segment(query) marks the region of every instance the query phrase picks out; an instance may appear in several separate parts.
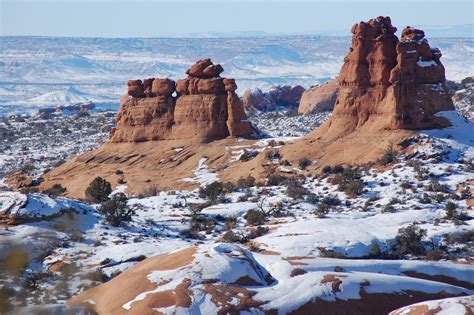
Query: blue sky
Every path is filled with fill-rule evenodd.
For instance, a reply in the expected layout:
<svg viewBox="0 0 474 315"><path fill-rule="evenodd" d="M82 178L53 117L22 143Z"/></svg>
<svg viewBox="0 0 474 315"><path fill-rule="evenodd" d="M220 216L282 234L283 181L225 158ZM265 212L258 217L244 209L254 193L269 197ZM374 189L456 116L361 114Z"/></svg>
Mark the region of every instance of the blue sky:
<svg viewBox="0 0 474 315"><path fill-rule="evenodd" d="M224 0L208 1L177 0L173 1L155 0L94 0L0 0L0 35L90 36L95 37L155 37L178 36L210 32L227 33L250 32L256 31L274 34L304 34L348 31L355 22L380 15L388 15L392 17L392 21L399 29L405 26L448 25L473 24L473 0L418 1L406 0L390 1L376 0L366 1L341 0L299 1L251 0L229 1Z"/></svg>

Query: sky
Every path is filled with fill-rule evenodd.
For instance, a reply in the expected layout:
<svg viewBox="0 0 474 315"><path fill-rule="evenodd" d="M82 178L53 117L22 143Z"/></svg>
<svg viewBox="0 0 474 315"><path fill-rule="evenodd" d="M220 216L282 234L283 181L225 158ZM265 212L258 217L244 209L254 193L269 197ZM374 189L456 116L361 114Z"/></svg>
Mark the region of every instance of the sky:
<svg viewBox="0 0 474 315"><path fill-rule="evenodd" d="M438 26L469 25L466 31L474 37L472 26L474 23L473 0L417 0L399 0L395 1L373 0L364 1L346 0L299 0L294 1L270 0L216 0L212 1L184 0L50 0L0 0L0 35L5 36L15 35L52 36L123 37L151 37L202 36L207 33L232 34L246 33L251 34L345 34L350 35L349 30L354 23L382 15L392 16L392 23L400 29L406 26Z"/></svg>

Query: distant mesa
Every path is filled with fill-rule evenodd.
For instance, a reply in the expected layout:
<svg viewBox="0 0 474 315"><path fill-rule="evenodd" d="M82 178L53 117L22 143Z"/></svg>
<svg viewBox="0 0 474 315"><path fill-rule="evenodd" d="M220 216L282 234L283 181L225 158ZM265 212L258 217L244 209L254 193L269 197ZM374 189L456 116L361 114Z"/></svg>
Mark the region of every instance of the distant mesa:
<svg viewBox="0 0 474 315"><path fill-rule="evenodd" d="M128 80L128 95L122 97L120 108L116 120L116 127L111 133L111 142L139 142L159 140L196 139L218 139L230 136L249 136L252 132L252 127L245 113L240 99L235 92L237 88L235 80L219 77L224 70L220 64L214 65L210 59L204 59L198 61L187 70L188 77L175 82L167 78L150 78L143 80Z"/></svg>

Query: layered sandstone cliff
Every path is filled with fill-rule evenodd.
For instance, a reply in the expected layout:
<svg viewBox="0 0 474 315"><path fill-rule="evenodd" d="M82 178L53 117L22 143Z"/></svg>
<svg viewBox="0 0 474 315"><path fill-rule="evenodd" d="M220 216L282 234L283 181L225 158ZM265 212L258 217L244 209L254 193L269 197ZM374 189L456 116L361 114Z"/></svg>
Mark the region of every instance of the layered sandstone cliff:
<svg viewBox="0 0 474 315"><path fill-rule="evenodd" d="M210 59L204 59L197 62L186 71L189 77L175 82L169 79L148 78L143 81L139 80L129 80L128 85L128 95L122 97L120 109L116 119L116 127L111 133L111 142L139 142L155 140L195 139L213 139L224 138L228 136L246 136L252 133L251 123L247 119L241 101L235 92L237 88L235 80L219 77L224 70L220 64L214 65Z"/></svg>

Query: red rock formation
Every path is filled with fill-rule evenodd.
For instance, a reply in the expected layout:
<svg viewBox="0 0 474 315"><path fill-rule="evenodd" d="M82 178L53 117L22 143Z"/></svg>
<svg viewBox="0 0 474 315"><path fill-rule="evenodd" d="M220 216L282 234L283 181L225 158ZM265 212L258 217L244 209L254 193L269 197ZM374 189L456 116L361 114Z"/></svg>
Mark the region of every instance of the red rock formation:
<svg viewBox="0 0 474 315"><path fill-rule="evenodd" d="M307 90L302 94L298 110L299 114L306 114L315 112L328 111L332 111L334 107L336 101L338 90L338 84L336 78L325 83L319 85L313 86Z"/></svg>
<svg viewBox="0 0 474 315"><path fill-rule="evenodd" d="M129 95L136 98L141 98L145 97L143 84L141 80L129 80L128 83L128 95Z"/></svg>
<svg viewBox="0 0 474 315"><path fill-rule="evenodd" d="M235 93L237 86L234 79L226 79L219 76L223 69L221 65L214 65L210 59L204 59L197 62L186 71L188 78L175 82L169 79L146 79L143 84L140 80L129 80L128 96L121 99L121 107L117 116L115 129L111 131L111 142L135 142L166 139L213 138L223 138L229 136L243 136L252 134L251 125L246 116L239 98ZM176 97L172 96L176 89Z"/></svg>
<svg viewBox="0 0 474 315"><path fill-rule="evenodd" d="M440 54L438 50L431 50L422 31L410 28L404 30L401 41L394 35L396 28L392 26L389 17L379 17L366 22L361 22L352 27L352 45L349 53L345 58L338 80L340 85L339 92L331 120L327 125L328 132L336 136L357 130L414 129L424 129L445 126L446 122L432 116L436 111L453 109L452 104L444 84L444 69L439 60Z"/></svg>
<svg viewBox="0 0 474 315"><path fill-rule="evenodd" d="M243 97L243 105L246 110L250 111L256 109L261 111L265 109L265 102L264 95L261 89L257 88L253 90L248 89L244 92Z"/></svg>
<svg viewBox="0 0 474 315"><path fill-rule="evenodd" d="M298 85L293 87L286 85L284 86L275 86L269 91L264 93L259 89L257 88L253 90L246 90L243 96L243 105L245 109L249 111L254 110L269 111L274 110L279 107L294 108L298 107L301 97L305 90L304 88Z"/></svg>

